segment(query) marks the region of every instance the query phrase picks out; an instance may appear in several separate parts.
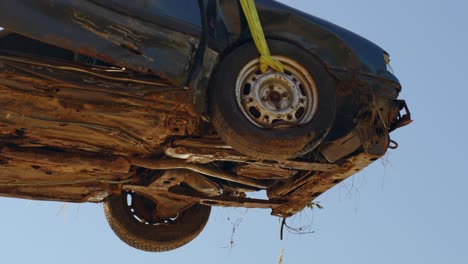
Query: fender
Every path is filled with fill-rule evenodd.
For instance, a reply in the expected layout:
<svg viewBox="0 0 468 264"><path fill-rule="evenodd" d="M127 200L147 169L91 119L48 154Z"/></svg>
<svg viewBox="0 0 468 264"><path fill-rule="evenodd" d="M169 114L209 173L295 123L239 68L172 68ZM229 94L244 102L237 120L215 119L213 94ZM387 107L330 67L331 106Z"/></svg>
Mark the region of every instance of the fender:
<svg viewBox="0 0 468 264"><path fill-rule="evenodd" d="M388 73L383 57L385 50L368 40L358 35L332 23L314 16L304 13L293 8L272 0L257 0L256 4L265 34L267 38L284 40L299 46L321 59L324 64L332 71L343 71L390 79L399 85L398 79ZM217 51L224 52L240 43L251 40L250 31L236 1L225 1L219 0L217 18L210 18L215 21L222 21L223 25L218 25L211 33L213 38L229 36L230 42L221 47L216 47ZM218 44L223 42L218 40Z"/></svg>

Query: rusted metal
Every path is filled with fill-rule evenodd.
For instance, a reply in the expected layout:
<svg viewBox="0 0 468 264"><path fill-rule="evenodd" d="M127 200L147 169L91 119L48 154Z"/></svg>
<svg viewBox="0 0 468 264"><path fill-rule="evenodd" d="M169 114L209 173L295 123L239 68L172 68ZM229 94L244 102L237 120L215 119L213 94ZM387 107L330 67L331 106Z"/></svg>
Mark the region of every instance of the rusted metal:
<svg viewBox="0 0 468 264"><path fill-rule="evenodd" d="M188 195L184 193L171 191L163 191L158 189L154 189L146 187L125 185L123 188L127 190L135 191L135 192L147 195L151 195L152 192L155 195L162 195L175 199L192 201L194 200L199 203L206 205L213 206L235 207L256 208L273 209L283 205L285 201L277 200L267 200L248 198L239 197L223 196L211 197L200 195L194 194Z"/></svg>
<svg viewBox="0 0 468 264"><path fill-rule="evenodd" d="M101 156L95 154L91 154L63 152L58 152L43 150L36 148L13 148L5 147L0 150L0 156L20 161L33 163L39 167L42 165L55 165L60 171L67 172L73 172L96 171L122 173L128 173L131 165L127 160L121 157Z"/></svg>
<svg viewBox="0 0 468 264"><path fill-rule="evenodd" d="M251 164L243 164L237 165L234 171L239 175L256 179L268 179L281 180L288 179L298 172L293 169L288 169L272 166L268 164L253 163Z"/></svg>
<svg viewBox="0 0 468 264"><path fill-rule="evenodd" d="M411 118L411 114L407 105L405 101L403 100L397 100L396 102L398 105L398 115L397 119L393 122L390 128L390 132L391 132L399 128L403 127L412 123L413 121ZM399 113L403 110L404 110L404 114Z"/></svg>
<svg viewBox="0 0 468 264"><path fill-rule="evenodd" d="M106 197L112 193L112 192L108 190L108 185L93 183L88 185L70 186L61 187L57 186L29 187L25 186L12 188L11 186L7 187L0 187L0 196L4 197L36 200L49 201L57 201L78 203L91 202L102 202Z"/></svg>
<svg viewBox="0 0 468 264"><path fill-rule="evenodd" d="M222 194L222 188L218 185L199 174L191 171L183 170L168 170L148 186L139 186L127 185L123 186L123 190L134 192L138 194L149 198L157 204L158 212L158 217L162 218L162 219L176 216L178 212L180 212L191 206L199 200L192 195L181 197L170 191L174 188L181 188L185 190L185 192L191 193L194 191L187 191L187 186L208 197L218 196ZM184 187L179 186L185 183Z"/></svg>
<svg viewBox="0 0 468 264"><path fill-rule="evenodd" d="M174 158L187 160L187 162L205 164L215 161L223 161L246 162L249 160L249 157L243 155L232 149L202 148L171 147L167 147L165 150L165 154L170 157Z"/></svg>
<svg viewBox="0 0 468 264"><path fill-rule="evenodd" d="M186 170L168 170L155 181L148 186L148 188L158 189L163 190L167 190L182 183L199 192L209 196L214 196L221 195L223 192L222 187L214 182L208 179L204 176L198 173L192 171Z"/></svg>
<svg viewBox="0 0 468 264"><path fill-rule="evenodd" d="M161 87L171 87L166 83L162 81L162 80L158 82L153 80L147 79L147 80L142 76L137 79L135 78L129 78L127 74L124 73L124 70L117 71L116 69L103 68L95 67L91 69L76 65L66 63L62 62L49 61L44 59L33 59L33 56L29 55L27 59L24 55L17 54L8 56L0 55L0 59L3 63L12 65L25 70L25 68L33 69L37 71L41 67L62 71L78 73L119 82L140 84ZM22 67L18 65L24 65Z"/></svg>
<svg viewBox="0 0 468 264"><path fill-rule="evenodd" d="M329 162L333 163L344 157L350 153L354 152L361 146L361 142L359 137L356 131L352 131L343 137L336 140L332 142L328 142L321 145L319 149L322 154L327 160Z"/></svg>
<svg viewBox="0 0 468 264"><path fill-rule="evenodd" d="M186 162L182 160L159 160L136 158L131 158L130 162L134 165L145 168L156 170L186 169L206 175L220 179L232 182L243 184L249 186L260 188L268 188L272 184L267 181L261 181L245 177L240 176L226 172L227 171L218 170L211 168L206 165L202 165L190 163Z"/></svg>
<svg viewBox="0 0 468 264"><path fill-rule="evenodd" d="M133 182L133 172L129 171L130 165L128 161L123 158L109 155L100 156L95 153L66 153L37 148L24 148L2 147L0 154L0 196L13 197L29 199L76 202L100 202L121 185Z"/></svg>
<svg viewBox="0 0 468 264"><path fill-rule="evenodd" d="M223 193L223 189L221 185L217 184L216 183L201 175L192 172L191 174L185 176L182 182L186 184L195 190L206 195L210 197L220 195Z"/></svg>
<svg viewBox="0 0 468 264"><path fill-rule="evenodd" d="M190 196L182 197L174 195L170 192L156 188L139 186L129 185L125 185L122 190L130 191L142 196L146 197L150 199L157 204L158 211L157 214L158 217L164 219L170 218L176 216L180 212L188 208L197 202L196 198Z"/></svg>
<svg viewBox="0 0 468 264"><path fill-rule="evenodd" d="M132 73L106 73L104 68L84 70L78 66L63 66L55 61L19 57L12 61L10 56L3 56L0 60L0 88L1 95L0 119L3 125L0 129L0 135L16 135L11 142L17 142L21 146L31 145L32 141L37 146L51 146L60 148L109 153L120 155L149 154L153 152L174 134L182 136L197 133L198 119L186 106L189 99L183 89L173 89L168 93L169 86L160 81L148 81L143 78L143 82L125 82ZM79 70L75 71L68 70L75 67ZM99 74L90 74L91 71Z"/></svg>
<svg viewBox="0 0 468 264"><path fill-rule="evenodd" d="M355 156L348 158L342 167L337 172L325 172L307 175L306 177L297 181L292 181L288 184L293 188L288 188L287 185L278 185L276 189L274 188L268 190L267 194L270 199L278 199L282 198L287 199L287 202L280 206L273 209L272 214L281 217L287 217L291 216L305 208L308 202L312 201L323 193L352 175L359 172L381 156L378 155L362 153Z"/></svg>
<svg viewBox="0 0 468 264"><path fill-rule="evenodd" d="M290 193L298 189L307 183L312 180L314 180L314 177L319 173L317 172L309 172L305 173L299 174L284 181L279 183L275 186L272 187L268 189L268 197L272 199L276 199L278 198L285 197Z"/></svg>
<svg viewBox="0 0 468 264"><path fill-rule="evenodd" d="M332 171L338 169L339 166L332 164L320 163L303 161L287 160L280 163L276 162L267 162L255 159L242 154L234 150L229 146L226 145L216 138L199 138L197 139L191 139L174 141L172 145L175 147L168 147L164 150L166 155L175 158L187 160L189 162L206 164L215 161L228 161L251 164L253 167L255 163L262 168L270 167L272 170L279 169L302 170L308 171L312 170L321 171Z"/></svg>

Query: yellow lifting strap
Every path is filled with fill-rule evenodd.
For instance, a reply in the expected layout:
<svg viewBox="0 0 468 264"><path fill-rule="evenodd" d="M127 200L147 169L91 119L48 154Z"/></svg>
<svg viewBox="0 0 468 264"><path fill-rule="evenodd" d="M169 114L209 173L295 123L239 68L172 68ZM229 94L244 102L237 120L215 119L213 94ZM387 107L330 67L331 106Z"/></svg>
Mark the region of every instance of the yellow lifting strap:
<svg viewBox="0 0 468 264"><path fill-rule="evenodd" d="M275 70L282 73L284 72L284 68L281 62L271 57L270 51L267 44L262 27L255 4L254 0L240 0L240 3L248 23L249 28L251 32L254 42L260 54L260 69L264 74L270 67Z"/></svg>

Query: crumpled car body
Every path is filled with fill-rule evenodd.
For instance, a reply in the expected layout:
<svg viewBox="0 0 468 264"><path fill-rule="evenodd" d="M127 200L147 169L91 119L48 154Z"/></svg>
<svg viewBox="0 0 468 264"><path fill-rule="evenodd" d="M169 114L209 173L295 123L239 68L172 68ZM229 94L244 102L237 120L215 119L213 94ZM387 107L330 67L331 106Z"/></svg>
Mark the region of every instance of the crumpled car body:
<svg viewBox="0 0 468 264"><path fill-rule="evenodd" d="M0 196L30 199L75 202L105 202L106 215L112 228L125 243L143 250L163 251L181 247L199 234L206 223L211 206L229 206L255 208L270 208L274 216L289 217L300 211L323 193L384 155L388 148L396 148L397 144L388 137L390 132L411 122L411 116L404 100L397 99L402 87L390 70L390 55L373 43L339 26L274 1L266 0L255 1L266 37L273 55L287 65L284 73L258 72L258 56L246 21L238 1L208 0L144 0L134 1L112 0L20 0L0 2L0 46ZM267 190L268 200L250 199L248 193Z"/></svg>

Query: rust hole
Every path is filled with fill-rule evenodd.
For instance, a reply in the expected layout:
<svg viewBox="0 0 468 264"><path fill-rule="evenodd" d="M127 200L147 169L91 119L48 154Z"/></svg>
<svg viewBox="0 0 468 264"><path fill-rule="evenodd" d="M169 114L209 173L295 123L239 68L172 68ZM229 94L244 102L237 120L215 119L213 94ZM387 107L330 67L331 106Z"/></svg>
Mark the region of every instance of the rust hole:
<svg viewBox="0 0 468 264"><path fill-rule="evenodd" d="M15 134L20 137L23 137L25 134L26 129L24 128L20 128L22 129L17 129L15 130Z"/></svg>

